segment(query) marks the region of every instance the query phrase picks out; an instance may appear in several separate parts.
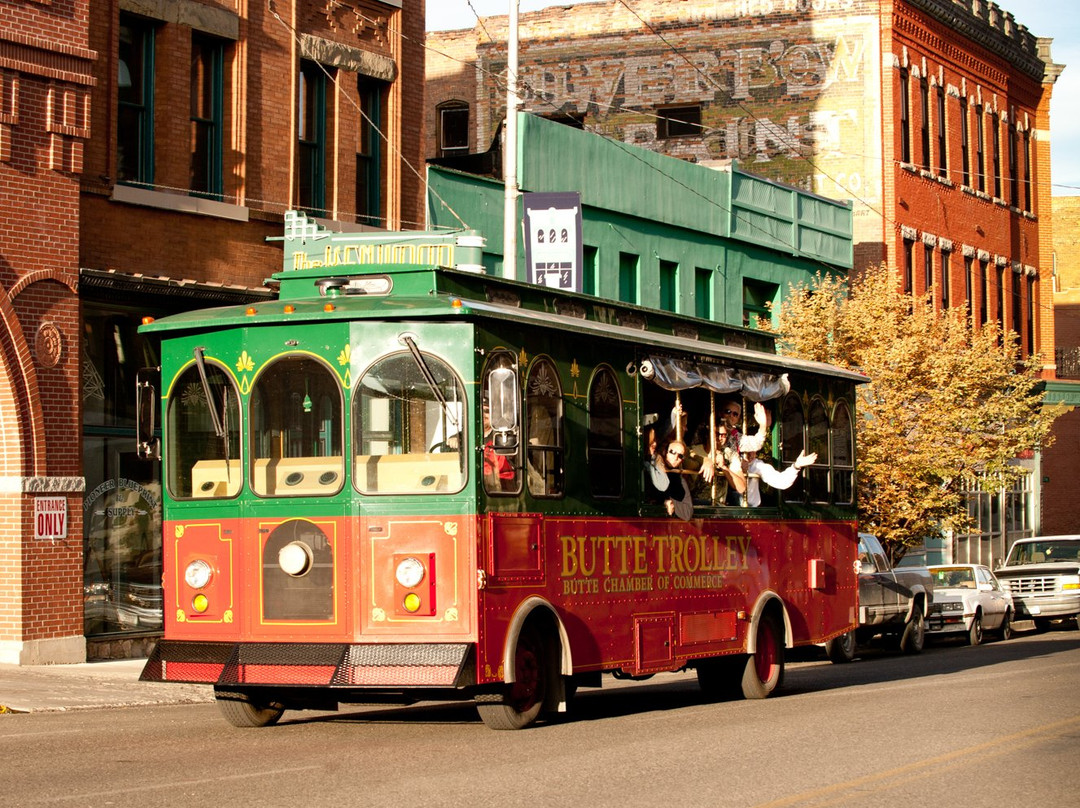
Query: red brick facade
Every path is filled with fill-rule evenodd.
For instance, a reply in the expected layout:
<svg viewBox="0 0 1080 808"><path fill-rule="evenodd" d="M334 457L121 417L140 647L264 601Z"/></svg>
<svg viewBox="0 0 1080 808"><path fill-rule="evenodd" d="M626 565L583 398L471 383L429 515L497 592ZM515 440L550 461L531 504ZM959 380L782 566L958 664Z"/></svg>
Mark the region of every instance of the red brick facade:
<svg viewBox="0 0 1080 808"><path fill-rule="evenodd" d="M422 142L424 0L252 3L239 15L235 4L218 0L18 0L6 4L0 24L0 339L0 662L65 662L85 659L83 498L85 494L83 400L88 385L99 383L88 364L80 297L95 304L179 308L208 304L219 287L255 288L281 267L281 247L264 239L281 234L284 211L299 206L298 79L301 64L316 66L325 83L320 215L355 228L359 215L357 158L361 148L361 87L367 93L369 118L377 130L363 147L370 164L364 225L405 229L423 221ZM193 42L220 46L220 190L196 195L193 190ZM118 85L140 80L121 55L121 28L132 24L148 32L147 81L146 176L121 184L120 140L131 132ZM45 494L68 498L66 539L34 539L34 499ZM173 290L202 284L201 304L142 292L137 279L171 277ZM86 281L110 273L133 280L107 291Z"/></svg>

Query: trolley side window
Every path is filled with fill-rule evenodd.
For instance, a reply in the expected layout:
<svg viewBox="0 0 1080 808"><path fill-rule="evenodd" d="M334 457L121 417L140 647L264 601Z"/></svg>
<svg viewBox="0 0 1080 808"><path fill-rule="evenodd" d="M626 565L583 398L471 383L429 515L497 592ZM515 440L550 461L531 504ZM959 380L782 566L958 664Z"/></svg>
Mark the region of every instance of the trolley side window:
<svg viewBox="0 0 1080 808"><path fill-rule="evenodd" d="M166 414L166 475L169 492L175 499L206 498L231 498L239 493L243 479L240 455L240 417L239 398L233 379L220 367L208 361L203 364L204 376L197 364L189 365L172 386Z"/></svg>
<svg viewBox="0 0 1080 808"><path fill-rule="evenodd" d="M337 493L343 484L343 397L339 378L321 361L305 356L288 356L272 363L260 374L253 387L250 403L251 441L250 485L257 495L272 497L303 496L327 496Z"/></svg>
<svg viewBox="0 0 1080 808"><path fill-rule="evenodd" d="M853 427L849 407L845 401L839 401L834 411L832 424L830 429L831 439L830 443L834 502L842 504L851 504L853 500L854 478L854 440Z"/></svg>
<svg viewBox="0 0 1080 808"><path fill-rule="evenodd" d="M785 467L794 461L806 445L805 418L801 397L798 393L790 393L784 399L782 407L781 433L782 437L781 459ZM801 474L792 486L782 494L786 502L803 502L806 496L805 483Z"/></svg>
<svg viewBox="0 0 1080 808"><path fill-rule="evenodd" d="M555 365L549 359L538 359L530 368L526 390L526 435L527 439L526 470L529 491L533 496L551 498L563 496L564 488L564 464L563 402L561 392L561 385Z"/></svg>
<svg viewBox="0 0 1080 808"><path fill-rule="evenodd" d="M624 484L622 399L617 377L611 369L605 366L598 369L591 382L589 394L588 466L592 496L599 498L618 498L622 496Z"/></svg>
<svg viewBox="0 0 1080 808"><path fill-rule="evenodd" d="M465 483L464 387L448 365L430 354L402 352L383 358L371 366L358 383L353 410L354 458L354 484L364 494L435 494L461 491Z"/></svg>
<svg viewBox="0 0 1080 808"><path fill-rule="evenodd" d="M498 351L490 357L483 374L482 435L483 440L482 459L482 474L485 491L490 495L518 495L521 490L520 442L518 436L519 386L514 355L506 351Z"/></svg>
<svg viewBox="0 0 1080 808"><path fill-rule="evenodd" d="M811 502L825 503L829 501L829 420L824 401L815 397L811 402L807 427L808 439L807 452L817 453L818 458L816 463L808 468L805 473L808 485Z"/></svg>

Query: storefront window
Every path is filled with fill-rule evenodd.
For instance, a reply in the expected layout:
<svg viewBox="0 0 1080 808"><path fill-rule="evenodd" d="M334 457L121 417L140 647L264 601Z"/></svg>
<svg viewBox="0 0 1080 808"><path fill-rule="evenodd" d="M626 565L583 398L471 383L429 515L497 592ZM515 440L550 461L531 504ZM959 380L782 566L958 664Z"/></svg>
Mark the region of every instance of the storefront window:
<svg viewBox="0 0 1080 808"><path fill-rule="evenodd" d="M130 312L84 299L82 396L83 412L83 464L86 483L84 502L84 629L87 636L126 632L160 631L162 626L160 485L159 462L135 456L135 377L140 368L158 366L158 356L154 344L137 333L140 315L158 312L143 310Z"/></svg>

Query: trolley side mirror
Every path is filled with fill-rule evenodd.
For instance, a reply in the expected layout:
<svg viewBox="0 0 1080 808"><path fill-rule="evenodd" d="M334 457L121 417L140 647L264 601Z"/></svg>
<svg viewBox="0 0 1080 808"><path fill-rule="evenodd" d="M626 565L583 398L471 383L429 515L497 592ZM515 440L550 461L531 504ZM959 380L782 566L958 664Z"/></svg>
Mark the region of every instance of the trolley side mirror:
<svg viewBox="0 0 1080 808"><path fill-rule="evenodd" d="M160 378L160 367L146 367L139 370L136 375L136 454L138 458L160 460L160 440L157 436L157 414L159 403L157 385Z"/></svg>
<svg viewBox="0 0 1080 808"><path fill-rule="evenodd" d="M513 454L517 451L519 426L518 419L518 400L516 375L511 368L493 368L487 377L487 389L490 423L493 434L492 442L494 450L500 454Z"/></svg>

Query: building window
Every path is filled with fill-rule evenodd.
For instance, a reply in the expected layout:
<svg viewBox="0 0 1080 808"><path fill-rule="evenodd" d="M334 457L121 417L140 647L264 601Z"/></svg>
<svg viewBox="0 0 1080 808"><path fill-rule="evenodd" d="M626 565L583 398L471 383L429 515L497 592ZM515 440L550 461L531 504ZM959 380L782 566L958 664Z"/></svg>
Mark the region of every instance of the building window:
<svg viewBox="0 0 1080 808"><path fill-rule="evenodd" d="M382 141L380 133L382 126L382 103L384 83L360 75L358 79L358 94L360 109L357 134L356 190L355 201L357 223L378 226L383 222L381 215L382 190Z"/></svg>
<svg viewBox="0 0 1080 808"><path fill-rule="evenodd" d="M770 304L775 303L779 290L778 285L746 278L743 282L743 326L757 329L759 317L771 322Z"/></svg>
<svg viewBox="0 0 1080 808"><path fill-rule="evenodd" d="M148 21L121 13L119 30L118 68L117 177L120 182L136 184L152 184L154 164L154 28Z"/></svg>
<svg viewBox="0 0 1080 808"><path fill-rule="evenodd" d="M1008 151L1010 194L1010 204L1014 207L1019 207L1019 176L1018 153L1018 140L1016 128L1014 124L1010 124L1008 130Z"/></svg>
<svg viewBox="0 0 1080 808"><path fill-rule="evenodd" d="M998 265L997 270L998 296L998 323L1001 333L1002 340L1007 326L1006 313L1006 289L1004 281L1005 275L1005 269L1003 265Z"/></svg>
<svg viewBox="0 0 1080 808"><path fill-rule="evenodd" d="M951 251L943 249L941 258L942 266L941 295L942 309L948 309L950 306L950 291L951 255Z"/></svg>
<svg viewBox="0 0 1080 808"><path fill-rule="evenodd" d="M965 295L967 316L970 320L973 310L973 282L974 260L972 256L965 256L964 261L965 283Z"/></svg>
<svg viewBox="0 0 1080 808"><path fill-rule="evenodd" d="M992 130L991 135L992 139L993 181L993 186L994 190L993 195L995 199L1000 199L1002 194L1001 181L1001 153L1000 130L1000 124L992 114L990 117Z"/></svg>
<svg viewBox="0 0 1080 808"><path fill-rule="evenodd" d="M1032 163L1031 140L1029 131L1025 131L1023 137L1024 167L1024 210L1028 212L1032 211Z"/></svg>
<svg viewBox="0 0 1080 808"><path fill-rule="evenodd" d="M934 246L924 242L924 281L925 285L924 289L928 305L932 303L931 291L933 284L933 264Z"/></svg>
<svg viewBox="0 0 1080 808"><path fill-rule="evenodd" d="M619 252L619 301L635 304L639 303L638 294L638 281L639 259L637 255Z"/></svg>
<svg viewBox="0 0 1080 808"><path fill-rule="evenodd" d="M534 362L530 368L526 390L526 413L527 463L526 476L529 493L537 497L557 497L563 494L563 401L561 395L561 384L555 366L550 360L542 358Z"/></svg>
<svg viewBox="0 0 1080 808"><path fill-rule="evenodd" d="M920 131L922 158L922 167L929 171L931 167L930 129L931 125L930 117L929 88L928 79L924 76L920 80L920 102L921 110Z"/></svg>
<svg viewBox="0 0 1080 808"><path fill-rule="evenodd" d="M978 285L980 292L980 325L985 325L988 321L988 262L981 260L979 262L979 270Z"/></svg>
<svg viewBox="0 0 1080 808"><path fill-rule="evenodd" d="M438 153L440 157L444 157L469 153L469 104L459 101L452 101L442 104L437 108L438 122Z"/></svg>
<svg viewBox="0 0 1080 808"><path fill-rule="evenodd" d="M674 312L678 311L678 264L670 261L659 260L659 290L660 294L659 309Z"/></svg>
<svg viewBox="0 0 1080 808"><path fill-rule="evenodd" d="M960 124L961 158L962 185L966 187L970 187L970 170L968 104L966 99L960 99Z"/></svg>
<svg viewBox="0 0 1080 808"><path fill-rule="evenodd" d="M583 245L583 264L582 268L583 278L583 294L598 295L598 248L593 246Z"/></svg>
<svg viewBox="0 0 1080 808"><path fill-rule="evenodd" d="M299 70L298 113L298 157L296 198L298 207L316 215L326 215L325 191L326 107L326 75L321 66L312 61L302 61Z"/></svg>
<svg viewBox="0 0 1080 808"><path fill-rule="evenodd" d="M904 276L904 284L903 293L910 296L913 292L913 269L914 257L913 242L909 239L904 239L903 244L904 258L903 256Z"/></svg>
<svg viewBox="0 0 1080 808"><path fill-rule="evenodd" d="M699 267L695 269L695 316L704 319L712 319L712 270Z"/></svg>
<svg viewBox="0 0 1080 808"><path fill-rule="evenodd" d="M1022 323L1022 281L1020 273L1014 271L1012 274L1012 324L1013 330L1018 339L1022 339L1023 332Z"/></svg>
<svg viewBox="0 0 1080 808"><path fill-rule="evenodd" d="M657 109L657 139L666 139L687 136L701 136L702 131L701 122L701 108L699 104L683 106L661 108Z"/></svg>
<svg viewBox="0 0 1080 808"><path fill-rule="evenodd" d="M622 408L622 398L616 374L606 366L597 370L590 385L589 396L588 469L592 495L598 498L617 498L622 496L624 483Z"/></svg>
<svg viewBox="0 0 1080 808"><path fill-rule="evenodd" d="M223 127L224 41L193 33L191 47L190 92L191 148L189 187L193 193L221 199L223 187L222 150Z"/></svg>
<svg viewBox="0 0 1080 808"><path fill-rule="evenodd" d="M1026 327L1028 352L1030 356L1036 352L1036 347L1034 338L1035 306L1035 298L1036 290L1034 277L1028 275L1027 280L1027 318Z"/></svg>
<svg viewBox="0 0 1080 808"><path fill-rule="evenodd" d="M945 116L946 108L946 94L943 86L938 86L936 95L937 101L937 159L938 175L943 177L947 176L947 149Z"/></svg>
<svg viewBox="0 0 1080 808"><path fill-rule="evenodd" d="M978 179L978 190L984 193L986 188L985 177L985 123L982 104L975 107L976 131L976 162L975 169Z"/></svg>
<svg viewBox="0 0 1080 808"><path fill-rule="evenodd" d="M907 164L911 163L911 153L910 132L911 122L910 118L909 79L908 69L901 69L899 74L900 84L899 92L900 96L900 134L901 142L900 146L901 162Z"/></svg>

